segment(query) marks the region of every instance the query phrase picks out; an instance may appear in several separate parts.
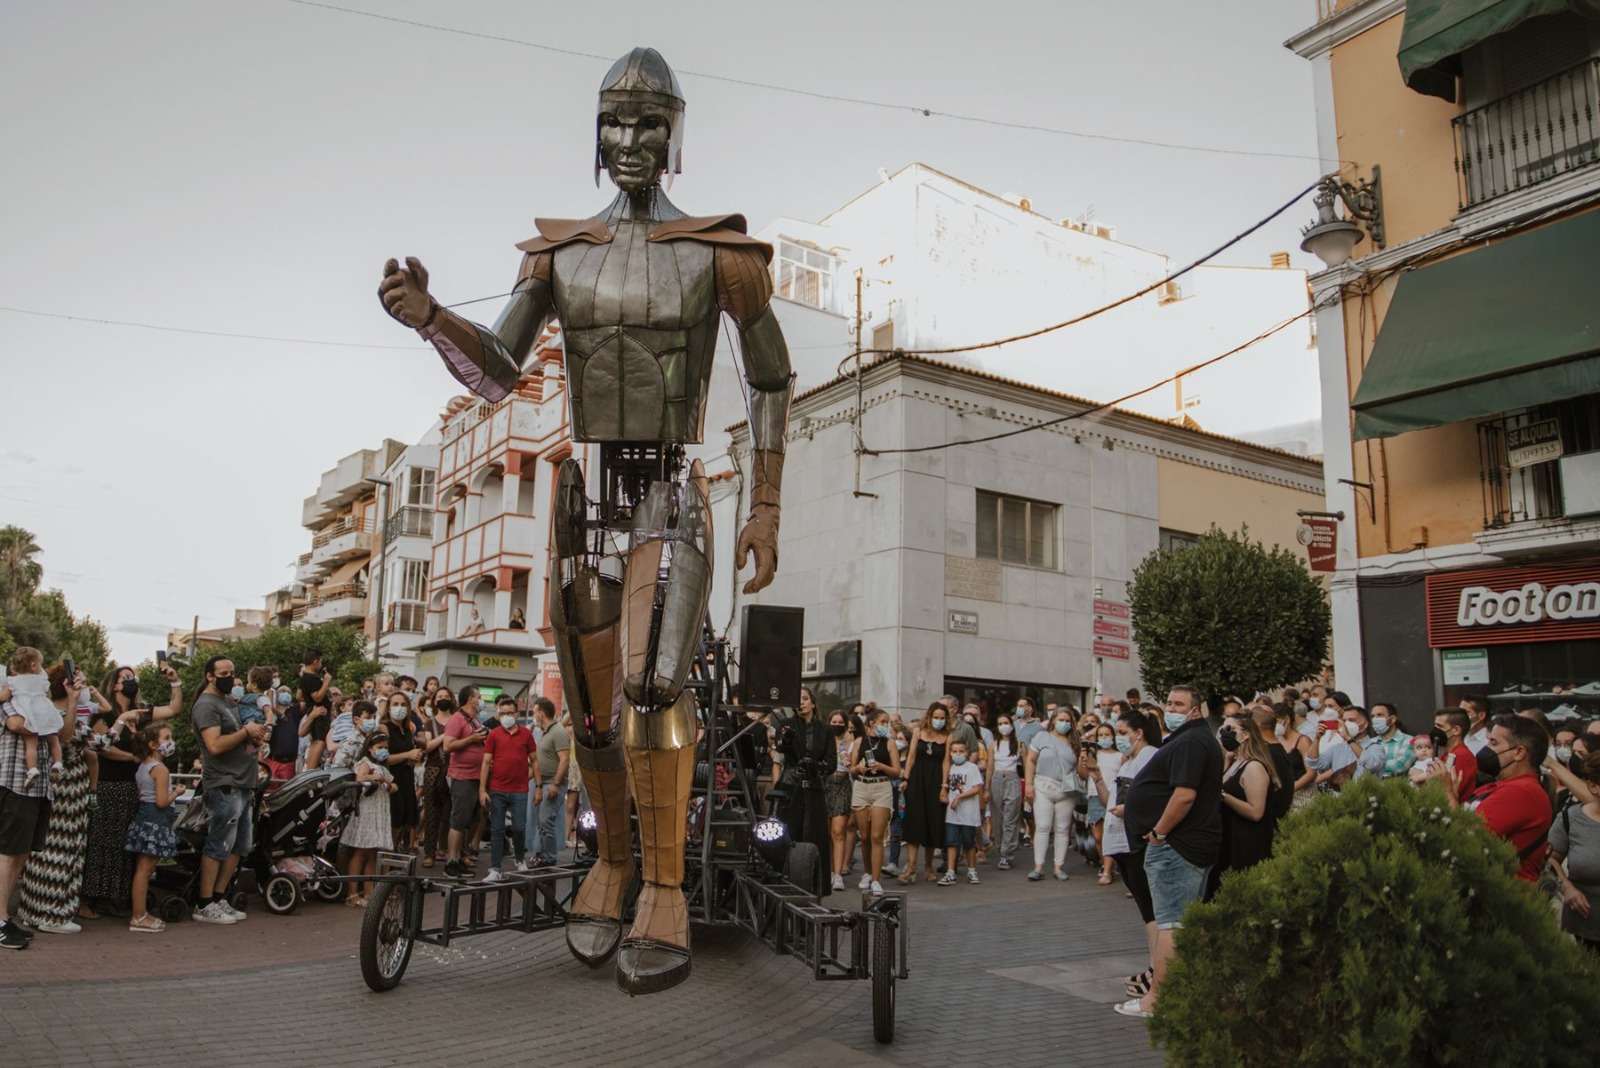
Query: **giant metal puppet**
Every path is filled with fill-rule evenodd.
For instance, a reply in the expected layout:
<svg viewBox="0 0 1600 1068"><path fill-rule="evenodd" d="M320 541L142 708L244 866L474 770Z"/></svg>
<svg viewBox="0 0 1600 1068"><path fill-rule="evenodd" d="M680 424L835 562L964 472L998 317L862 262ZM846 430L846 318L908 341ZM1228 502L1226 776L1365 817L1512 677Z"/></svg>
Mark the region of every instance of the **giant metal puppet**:
<svg viewBox="0 0 1600 1068"><path fill-rule="evenodd" d="M417 260L389 261L379 294L390 315L431 342L460 383L492 402L509 396L544 325L554 317L561 323L573 439L600 444L597 500L590 500L580 465L570 458L559 469L551 543L549 615L574 732L573 751L598 821L598 859L576 895L565 930L571 953L592 967L616 954L616 981L630 995L663 990L686 979L690 970L688 911L681 888L698 707L684 683L703 629L712 576L710 514L706 476L699 460L685 467L684 445L700 442L720 312L737 324L753 433L751 512L735 548L739 568L753 553L756 573L743 588L753 593L770 583L776 568L783 447L791 390L790 360L770 302L769 247L746 235L743 216L687 217L669 202L660 185L665 174L681 172L684 101L676 77L657 51L637 47L611 67L600 88L595 175L603 168L621 192L603 213L585 220L536 220L539 235L516 246L526 254L511 299L492 329L442 309L427 291L428 274ZM642 881L632 928L623 936L622 918L635 874L628 813L630 780L640 833Z"/></svg>

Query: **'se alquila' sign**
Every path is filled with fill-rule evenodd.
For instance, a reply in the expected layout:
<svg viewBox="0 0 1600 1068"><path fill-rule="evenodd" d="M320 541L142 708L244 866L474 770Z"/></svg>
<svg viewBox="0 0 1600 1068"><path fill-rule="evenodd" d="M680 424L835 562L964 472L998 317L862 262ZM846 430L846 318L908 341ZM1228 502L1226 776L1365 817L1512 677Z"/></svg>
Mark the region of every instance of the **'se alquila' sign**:
<svg viewBox="0 0 1600 1068"><path fill-rule="evenodd" d="M1469 586L1460 591L1456 623L1463 627L1535 623L1543 620L1600 619L1600 581L1555 585L1548 588L1542 583L1530 582L1517 589L1500 592L1485 586Z"/></svg>

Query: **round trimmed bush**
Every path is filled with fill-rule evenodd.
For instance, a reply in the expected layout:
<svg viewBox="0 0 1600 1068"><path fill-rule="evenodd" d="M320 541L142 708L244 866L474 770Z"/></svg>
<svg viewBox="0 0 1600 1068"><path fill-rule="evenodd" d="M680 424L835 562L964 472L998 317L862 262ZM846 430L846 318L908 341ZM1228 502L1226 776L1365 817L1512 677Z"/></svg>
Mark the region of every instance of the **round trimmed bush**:
<svg viewBox="0 0 1600 1068"><path fill-rule="evenodd" d="M1418 791L1406 781L1361 779L1294 814L1281 824L1271 860L1224 878L1214 901L1190 908L1151 1025L1152 1039L1167 1048L1172 1065L1454 1065L1593 1066L1600 1058L1591 1032L1600 1016L1600 970L1589 954L1560 933L1550 906L1514 877L1516 853L1470 812L1452 810L1438 783Z"/></svg>

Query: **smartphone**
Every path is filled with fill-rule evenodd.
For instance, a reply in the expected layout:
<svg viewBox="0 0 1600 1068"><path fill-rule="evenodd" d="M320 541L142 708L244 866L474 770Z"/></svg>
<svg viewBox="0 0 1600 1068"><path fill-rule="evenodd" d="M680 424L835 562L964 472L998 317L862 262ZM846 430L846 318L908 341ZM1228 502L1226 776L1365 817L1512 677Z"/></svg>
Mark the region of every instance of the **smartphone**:
<svg viewBox="0 0 1600 1068"><path fill-rule="evenodd" d="M167 652L164 648L156 652L156 660L158 667L164 665L167 659Z"/></svg>
<svg viewBox="0 0 1600 1068"><path fill-rule="evenodd" d="M65 680L69 683L76 677L77 669L75 662L72 658L68 657L64 659L63 665L65 670Z"/></svg>

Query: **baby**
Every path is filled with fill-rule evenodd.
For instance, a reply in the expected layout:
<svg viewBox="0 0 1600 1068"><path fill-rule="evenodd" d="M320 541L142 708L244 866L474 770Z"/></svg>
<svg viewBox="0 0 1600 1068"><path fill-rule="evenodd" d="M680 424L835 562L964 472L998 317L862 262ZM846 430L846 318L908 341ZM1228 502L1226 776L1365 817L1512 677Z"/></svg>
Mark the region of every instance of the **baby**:
<svg viewBox="0 0 1600 1068"><path fill-rule="evenodd" d="M38 764L38 746L41 738L47 739L50 751L52 776L58 776L63 770L61 745L59 734L65 720L49 697L49 681L43 670L43 657L38 649L22 646L15 650L9 666L10 677L4 681L4 688L9 691L13 712L25 721L24 742L26 770L24 788L31 788L41 774Z"/></svg>

